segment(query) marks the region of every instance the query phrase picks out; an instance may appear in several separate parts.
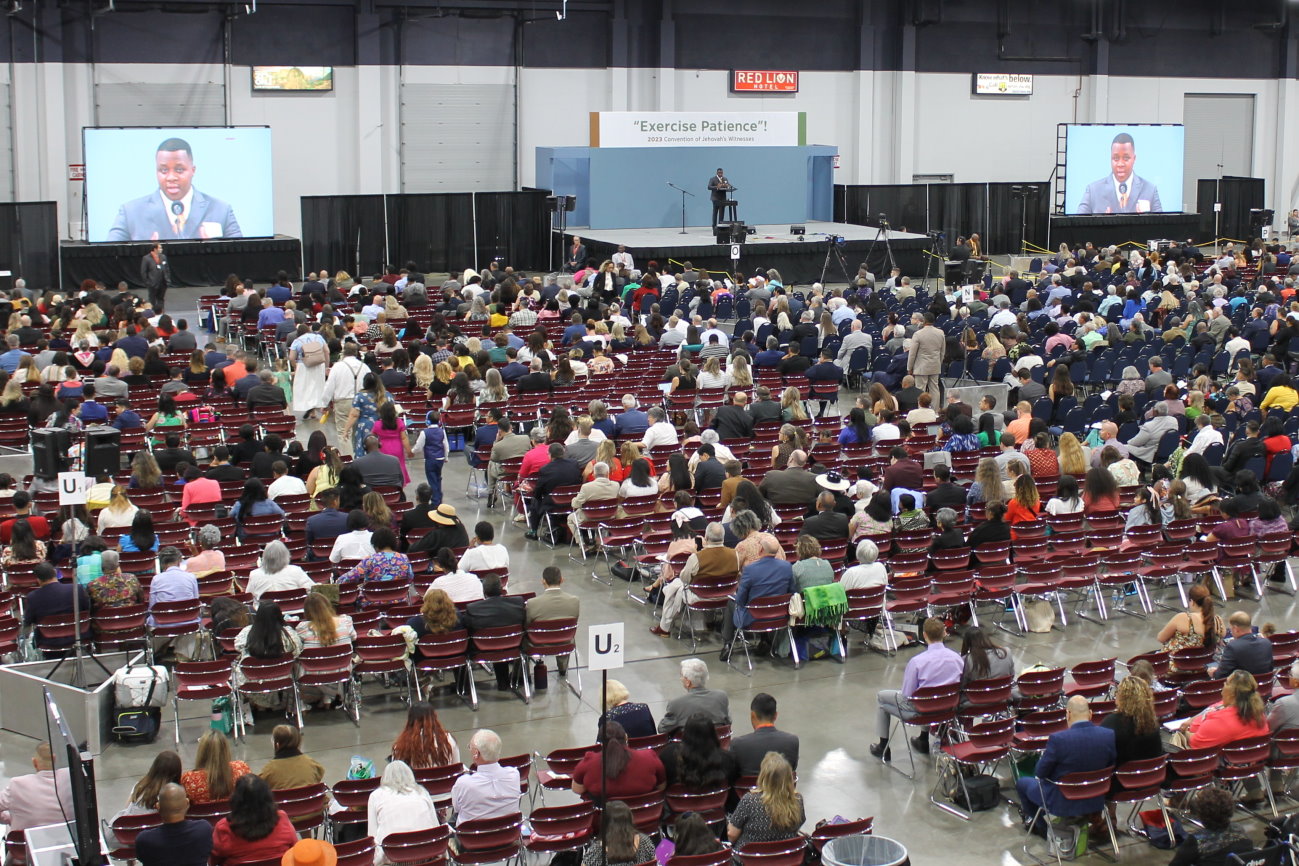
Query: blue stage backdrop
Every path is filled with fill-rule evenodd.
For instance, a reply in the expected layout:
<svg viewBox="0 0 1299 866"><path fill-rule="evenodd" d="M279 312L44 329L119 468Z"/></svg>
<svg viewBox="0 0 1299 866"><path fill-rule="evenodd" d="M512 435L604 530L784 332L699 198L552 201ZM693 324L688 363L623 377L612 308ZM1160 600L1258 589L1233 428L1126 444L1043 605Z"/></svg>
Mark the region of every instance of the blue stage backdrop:
<svg viewBox="0 0 1299 866"><path fill-rule="evenodd" d="M816 145L799 147L765 147L597 148L581 147L537 148L537 187L577 197L577 209L568 215L567 224L601 229L673 227L681 225L681 194L667 185L671 182L695 194L686 198L686 224L707 226L712 214L707 182L720 166L737 189L734 195L739 204L738 217L750 224L774 224L833 219L833 146Z"/></svg>

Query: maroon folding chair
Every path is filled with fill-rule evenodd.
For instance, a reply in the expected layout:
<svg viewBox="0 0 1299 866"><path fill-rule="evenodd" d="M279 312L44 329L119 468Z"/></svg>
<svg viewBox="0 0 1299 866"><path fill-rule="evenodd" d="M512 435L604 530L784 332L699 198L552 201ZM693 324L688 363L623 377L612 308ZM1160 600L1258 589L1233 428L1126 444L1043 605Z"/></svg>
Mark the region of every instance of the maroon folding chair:
<svg viewBox="0 0 1299 866"><path fill-rule="evenodd" d="M462 866L482 866L521 857L523 853L521 835L523 820L521 813L516 812L509 815L493 818L459 822L455 828L457 848L450 852L452 860ZM385 843L385 852L389 859L393 859Z"/></svg>
<svg viewBox="0 0 1299 866"><path fill-rule="evenodd" d="M1112 766L1096 770L1066 774L1054 782L1054 787L1065 800L1072 802L1090 800L1107 796L1110 790L1116 769ZM1054 853L1058 864L1062 863L1059 852L1061 846L1047 806L1041 805L1028 824L1029 828L1023 848L1025 855L1039 863L1043 862L1030 850L1030 844L1034 838L1031 828L1040 820L1046 829L1050 851ZM1112 850L1118 853L1118 845L1112 821L1107 809L1101 808L1100 813L1105 827L1109 834ZM1041 778L1034 777L1038 785L1040 802L1045 804L1046 800Z"/></svg>
<svg viewBox="0 0 1299 866"><path fill-rule="evenodd" d="M211 702L220 698L227 698L233 703L236 731L242 728L242 715L239 698L232 683L232 659L223 658L212 661L178 662L174 665L173 672L175 691L173 695L173 713L176 747L180 745L179 703L184 700Z"/></svg>
<svg viewBox="0 0 1299 866"><path fill-rule="evenodd" d="M445 863L449 848L450 828L444 824L429 829L400 833L393 833L386 837L382 845L384 856L387 861L395 866L433 866Z"/></svg>
<svg viewBox="0 0 1299 866"><path fill-rule="evenodd" d="M557 665L562 657L570 662L562 678L571 690L580 698L582 694L579 666L580 660L576 644L578 622L576 618L537 620L527 625L525 633L525 653L529 663L524 664L524 677L532 677L532 662L550 657L555 657Z"/></svg>
<svg viewBox="0 0 1299 866"><path fill-rule="evenodd" d="M463 698L467 689L470 708L477 711L478 701L472 666L468 653L469 637L465 628L444 633L424 635L418 640L414 664L417 674L431 674L448 671L455 672L457 693ZM422 684L417 675L415 684L417 698L423 701Z"/></svg>

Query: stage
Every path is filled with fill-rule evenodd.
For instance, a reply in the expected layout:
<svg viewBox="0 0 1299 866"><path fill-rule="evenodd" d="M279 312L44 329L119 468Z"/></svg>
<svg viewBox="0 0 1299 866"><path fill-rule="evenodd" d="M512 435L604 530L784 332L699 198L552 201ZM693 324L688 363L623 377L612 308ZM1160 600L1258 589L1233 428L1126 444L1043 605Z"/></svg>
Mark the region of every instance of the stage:
<svg viewBox="0 0 1299 866"><path fill-rule="evenodd" d="M845 239L838 247L845 260L847 277L834 257L830 258L825 280L841 284L856 276L858 265L869 258L870 269L881 279L888 276L886 237L896 263L905 274L917 279L924 274L930 241L926 235L894 231L880 232L877 227L809 220L804 237L790 235L790 224L758 225L742 246L738 271L749 272L759 267L777 269L787 284L808 284L819 279L826 264L829 234ZM600 261L608 260L619 244L625 246L639 268L652 259L660 263L689 261L698 268L721 272L731 272L730 244L717 244L708 226L687 226L684 236L679 228L590 229L570 226L564 232L582 237L590 255ZM933 276L941 276L941 262L934 262Z"/></svg>
<svg viewBox="0 0 1299 866"><path fill-rule="evenodd" d="M221 286L230 273L260 283L272 282L279 271L285 271L295 281L301 277L302 245L299 239L281 235L269 238L262 238L165 241L164 248L170 264L172 286ZM124 280L133 288L142 288L140 261L149 251L151 244L147 242L101 243L63 242L60 246L63 286L74 290L85 278L93 279L111 287Z"/></svg>

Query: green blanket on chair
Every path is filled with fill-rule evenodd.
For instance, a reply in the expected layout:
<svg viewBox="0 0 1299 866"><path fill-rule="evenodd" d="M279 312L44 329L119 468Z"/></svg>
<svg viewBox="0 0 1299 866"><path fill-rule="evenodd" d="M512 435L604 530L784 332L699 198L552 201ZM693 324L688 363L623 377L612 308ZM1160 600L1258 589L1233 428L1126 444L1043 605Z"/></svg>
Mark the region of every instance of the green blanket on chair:
<svg viewBox="0 0 1299 866"><path fill-rule="evenodd" d="M804 614L803 625L814 626L836 626L848 610L846 591L839 583L830 583L806 588L802 591L804 598Z"/></svg>

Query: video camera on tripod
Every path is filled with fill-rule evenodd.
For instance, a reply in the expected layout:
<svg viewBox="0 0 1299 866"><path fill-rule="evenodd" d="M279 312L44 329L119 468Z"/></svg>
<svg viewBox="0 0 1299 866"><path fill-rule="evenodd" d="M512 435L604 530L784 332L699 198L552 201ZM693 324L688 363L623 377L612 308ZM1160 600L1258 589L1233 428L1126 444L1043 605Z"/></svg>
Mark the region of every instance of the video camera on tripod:
<svg viewBox="0 0 1299 866"><path fill-rule="evenodd" d="M878 222L880 227L886 229L890 227L888 219L887 214L881 212L878 216Z"/></svg>
<svg viewBox="0 0 1299 866"><path fill-rule="evenodd" d="M846 244L845 236L833 234L826 234L826 240L829 244L842 246L842 245Z"/></svg>

